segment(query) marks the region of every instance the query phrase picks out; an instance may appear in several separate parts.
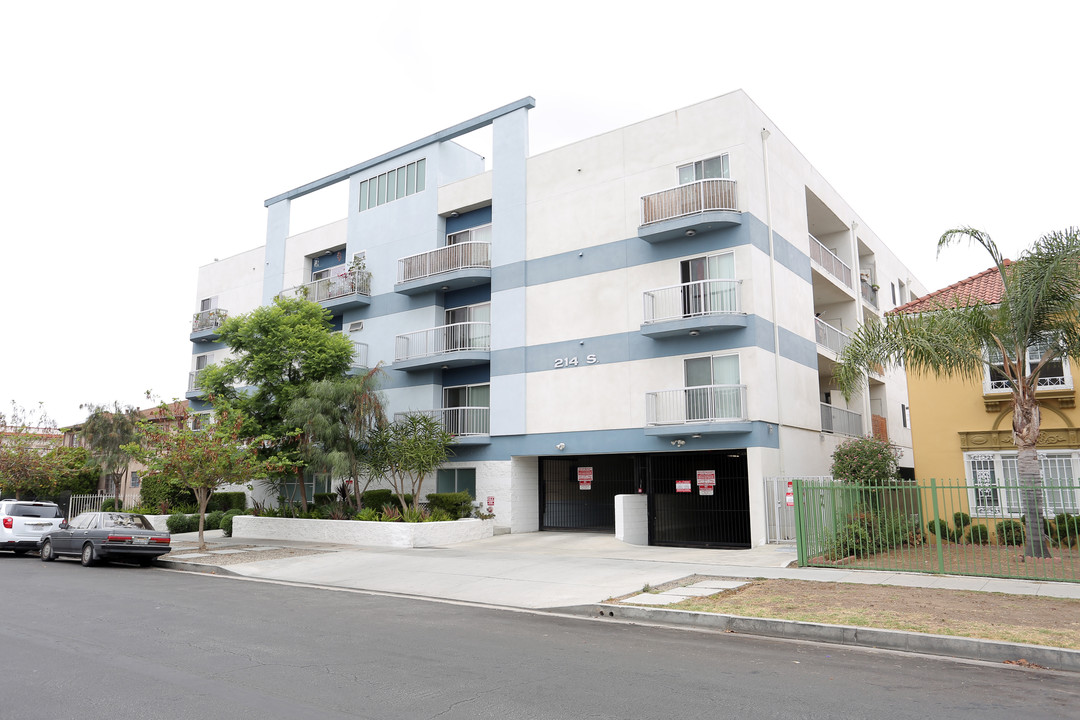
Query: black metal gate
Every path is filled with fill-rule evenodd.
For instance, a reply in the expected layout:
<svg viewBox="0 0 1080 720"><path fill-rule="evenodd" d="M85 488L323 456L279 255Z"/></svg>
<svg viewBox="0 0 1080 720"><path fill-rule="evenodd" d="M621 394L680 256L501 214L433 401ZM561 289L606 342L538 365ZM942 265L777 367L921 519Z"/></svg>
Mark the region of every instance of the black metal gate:
<svg viewBox="0 0 1080 720"><path fill-rule="evenodd" d="M614 532L615 526L614 504L616 495L637 493L637 479L640 463L635 455L596 455L572 457L539 458L540 530L580 530ZM580 489L578 468L592 468L591 489Z"/></svg>
<svg viewBox="0 0 1080 720"><path fill-rule="evenodd" d="M648 456L649 523L649 541L651 545L747 548L751 547L747 458L744 450L710 452L656 454ZM715 487L712 495L702 495L697 481L698 471L714 471ZM690 482L689 492L678 492L677 481Z"/></svg>

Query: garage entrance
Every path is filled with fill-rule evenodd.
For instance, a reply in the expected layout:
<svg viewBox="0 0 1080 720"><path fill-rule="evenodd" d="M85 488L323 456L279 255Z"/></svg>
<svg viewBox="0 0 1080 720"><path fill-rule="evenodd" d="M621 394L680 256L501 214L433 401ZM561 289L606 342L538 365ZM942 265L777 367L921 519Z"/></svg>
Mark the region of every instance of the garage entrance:
<svg viewBox="0 0 1080 720"><path fill-rule="evenodd" d="M539 458L540 530L581 530L613 533L615 529L614 501L615 495L645 492L648 496L649 543L655 545L730 548L747 548L751 546L749 508L748 470L745 450L628 455L598 455ZM700 470L716 479L712 494L703 494L698 479ZM590 476L591 467L591 489L582 489L580 481Z"/></svg>

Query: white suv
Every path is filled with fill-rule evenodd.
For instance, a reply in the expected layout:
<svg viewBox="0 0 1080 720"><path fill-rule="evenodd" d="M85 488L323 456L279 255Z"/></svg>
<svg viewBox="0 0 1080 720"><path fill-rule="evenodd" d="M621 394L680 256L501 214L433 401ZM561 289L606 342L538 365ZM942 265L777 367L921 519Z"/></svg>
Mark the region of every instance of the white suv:
<svg viewBox="0 0 1080 720"><path fill-rule="evenodd" d="M59 524L65 518L56 503L5 499L0 501L0 551L12 551L18 555L37 549L40 539L46 534L58 528Z"/></svg>

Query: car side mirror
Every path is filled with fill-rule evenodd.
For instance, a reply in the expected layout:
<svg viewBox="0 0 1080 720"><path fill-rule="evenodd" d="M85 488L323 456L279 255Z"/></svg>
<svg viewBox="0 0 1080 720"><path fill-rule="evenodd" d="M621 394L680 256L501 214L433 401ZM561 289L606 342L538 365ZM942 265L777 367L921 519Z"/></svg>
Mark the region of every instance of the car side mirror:
<svg viewBox="0 0 1080 720"><path fill-rule="evenodd" d="M59 525L59 529L65 530L68 529L69 525L66 521L62 521Z"/></svg>

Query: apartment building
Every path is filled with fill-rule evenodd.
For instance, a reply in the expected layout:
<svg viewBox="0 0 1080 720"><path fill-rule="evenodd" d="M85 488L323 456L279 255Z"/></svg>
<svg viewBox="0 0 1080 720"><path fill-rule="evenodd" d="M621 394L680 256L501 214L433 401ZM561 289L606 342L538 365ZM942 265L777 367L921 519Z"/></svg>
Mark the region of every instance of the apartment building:
<svg viewBox="0 0 1080 720"><path fill-rule="evenodd" d="M627 542L745 548L767 541L766 477L828 474L831 450L845 437L876 433L903 448L903 467L913 467L904 371L871 374L867 391L848 402L832 387L832 369L850 329L924 293L921 285L744 92L735 92L541 154L529 155L528 114L535 100L523 99L269 199L266 245L200 268L190 390L193 409L208 410L193 379L199 369L225 356L215 331L222 319L306 287L306 295L331 311L334 327L354 340L357 369L381 364L385 371L384 394L393 412L433 411L457 437L452 458L427 488L468 491L495 512L497 526L511 533L563 528L615 532ZM349 184L342 220L306 232L290 233L290 201L340 182ZM491 162L454 141L487 126L491 128Z"/></svg>

